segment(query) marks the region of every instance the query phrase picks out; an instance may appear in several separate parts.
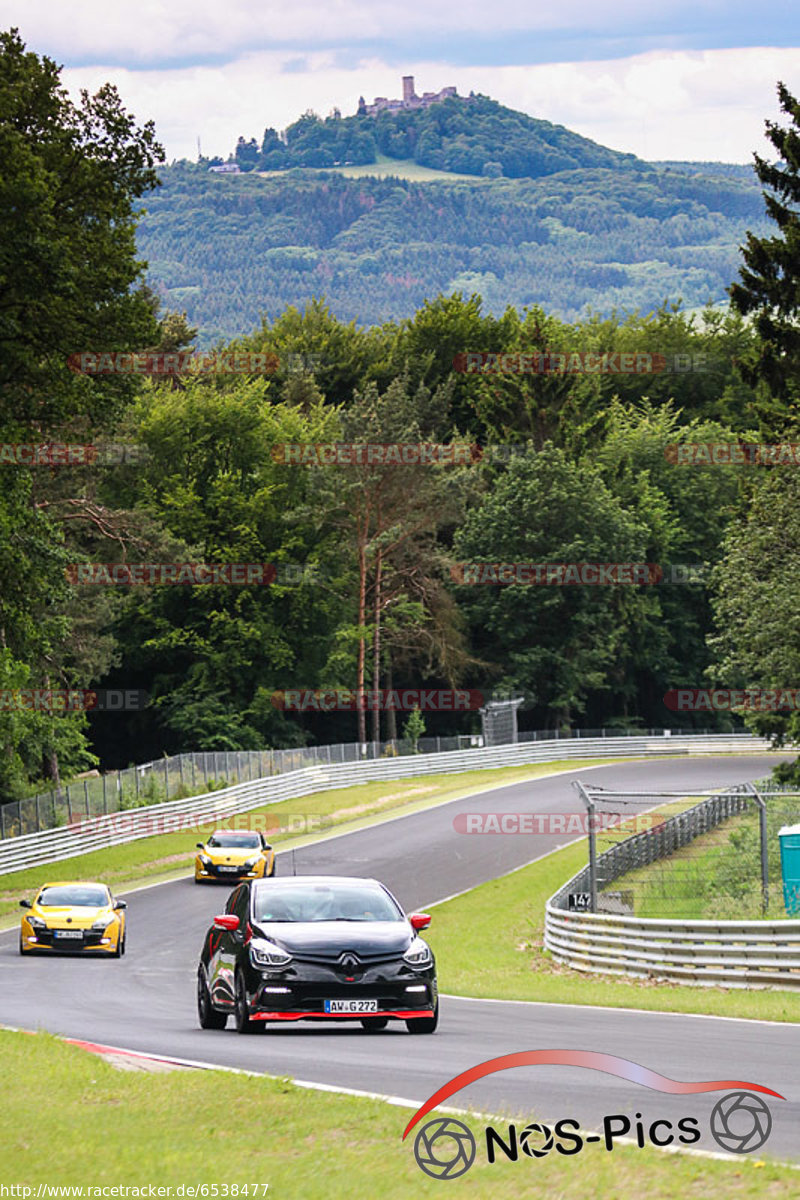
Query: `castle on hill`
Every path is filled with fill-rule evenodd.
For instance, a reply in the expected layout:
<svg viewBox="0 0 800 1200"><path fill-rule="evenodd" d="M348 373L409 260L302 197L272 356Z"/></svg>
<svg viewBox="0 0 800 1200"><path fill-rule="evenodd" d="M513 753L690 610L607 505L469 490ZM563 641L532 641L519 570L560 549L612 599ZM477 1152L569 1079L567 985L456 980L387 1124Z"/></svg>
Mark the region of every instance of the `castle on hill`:
<svg viewBox="0 0 800 1200"><path fill-rule="evenodd" d="M374 102L368 106L363 96L359 98L357 114L374 116L383 111L391 112L426 108L433 104L448 98L457 96L457 89L453 86L444 87L438 92L424 92L422 96L416 96L414 88L414 76L403 76L402 80L403 88L403 100L380 97L375 97Z"/></svg>

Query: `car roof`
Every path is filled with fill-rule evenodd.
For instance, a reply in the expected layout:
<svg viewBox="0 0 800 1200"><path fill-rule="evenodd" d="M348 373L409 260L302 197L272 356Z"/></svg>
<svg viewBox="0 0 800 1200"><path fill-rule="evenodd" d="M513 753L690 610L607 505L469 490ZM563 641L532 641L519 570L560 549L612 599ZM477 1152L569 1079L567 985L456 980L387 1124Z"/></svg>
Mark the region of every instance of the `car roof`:
<svg viewBox="0 0 800 1200"><path fill-rule="evenodd" d="M356 876L330 875L297 875L295 876L281 876L277 878L258 879L251 882L260 886L269 887L289 885L317 884L322 885L344 884L351 885L362 885L373 888L381 888L385 886L375 879Z"/></svg>
<svg viewBox="0 0 800 1200"><path fill-rule="evenodd" d="M84 880L59 880L55 881L49 881L40 885L38 890L51 887L63 887L86 886L98 887L110 890L107 884L98 881Z"/></svg>

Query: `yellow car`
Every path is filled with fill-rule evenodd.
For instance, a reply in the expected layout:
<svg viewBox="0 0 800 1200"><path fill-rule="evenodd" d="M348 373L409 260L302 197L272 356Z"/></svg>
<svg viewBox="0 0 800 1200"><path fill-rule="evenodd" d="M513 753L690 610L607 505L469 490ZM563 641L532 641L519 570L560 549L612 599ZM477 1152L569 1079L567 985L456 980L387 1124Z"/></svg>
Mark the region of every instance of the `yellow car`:
<svg viewBox="0 0 800 1200"><path fill-rule="evenodd" d="M195 858L195 883L211 880L226 880L232 883L245 879L269 877L275 875L275 853L271 845L267 843L263 834L253 831L238 831L216 830L205 843L197 843L198 853Z"/></svg>
<svg viewBox="0 0 800 1200"><path fill-rule="evenodd" d="M36 952L94 951L118 958L125 953L126 933L125 901L115 899L107 886L101 883L68 881L43 884L33 900L20 900L20 907L29 910L22 917L19 949L20 955Z"/></svg>

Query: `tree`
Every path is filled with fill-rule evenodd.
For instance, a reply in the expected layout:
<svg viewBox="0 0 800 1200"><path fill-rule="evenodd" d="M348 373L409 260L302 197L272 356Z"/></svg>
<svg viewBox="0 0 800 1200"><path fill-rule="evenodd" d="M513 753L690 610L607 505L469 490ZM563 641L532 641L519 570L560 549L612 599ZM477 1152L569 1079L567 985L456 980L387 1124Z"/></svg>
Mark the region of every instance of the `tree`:
<svg viewBox="0 0 800 1200"><path fill-rule="evenodd" d="M716 571L716 591L714 602L716 633L709 641L717 656L708 676L713 683L727 688L796 689L800 673L800 609L797 603L797 581L800 570L800 479L795 468L775 468L761 482L748 513L731 525L724 543L723 556ZM746 722L760 735L774 737L778 745L800 739L800 710L744 711ZM800 759L779 773L795 783L800 781Z"/></svg>
<svg viewBox="0 0 800 1200"><path fill-rule="evenodd" d="M59 69L51 59L27 52L16 30L0 34L0 334L0 427L49 430L78 413L96 419L106 418L133 394L136 380L122 375L91 379L75 374L67 365L68 356L85 351L137 349L156 340L155 316L146 294L134 288L146 265L136 260L134 201L159 183L154 165L165 157L150 122L138 129L111 85L105 85L93 96L82 90L80 105L73 105L59 81Z"/></svg>
<svg viewBox="0 0 800 1200"><path fill-rule="evenodd" d="M589 695L610 690L615 662L623 650L633 610L654 600L640 593L653 590L633 587L487 583L458 586L458 595L467 612L475 650L494 662L500 686L519 688L533 695L549 727L559 728L584 711ZM466 563L642 563L647 543L647 527L615 497L594 465L572 463L560 449L547 445L539 452L513 459L482 504L470 513L454 539L454 556Z"/></svg>
<svg viewBox="0 0 800 1200"><path fill-rule="evenodd" d="M781 109L792 119L788 129L770 121L766 121L767 137L778 154L778 162L771 163L754 153L755 170L764 188L764 200L768 214L778 226L778 234L760 238L748 232L746 245L742 250L745 265L740 268L741 282L732 285L730 292L733 304L744 315L752 314L760 342L756 355L744 364L745 375L753 384L763 380L777 396L792 403L792 412L796 414L800 365L800 211L800 106L782 82L777 88Z"/></svg>

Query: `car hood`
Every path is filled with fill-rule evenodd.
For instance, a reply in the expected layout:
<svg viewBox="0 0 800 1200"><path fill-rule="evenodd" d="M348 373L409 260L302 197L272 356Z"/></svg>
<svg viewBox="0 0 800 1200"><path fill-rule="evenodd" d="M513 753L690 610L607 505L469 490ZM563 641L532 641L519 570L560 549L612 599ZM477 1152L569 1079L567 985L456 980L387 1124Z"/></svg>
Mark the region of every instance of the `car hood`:
<svg viewBox="0 0 800 1200"><path fill-rule="evenodd" d="M77 928L86 928L102 917L108 916L112 910L107 906L96 907L46 906L36 906L32 910L32 915L44 921L48 925L55 925L60 927L68 923Z"/></svg>
<svg viewBox="0 0 800 1200"><path fill-rule="evenodd" d="M335 959L348 950L362 957L401 955L409 948L414 935L406 922L319 921L303 923L266 922L262 924L254 923L254 933L298 956L308 955Z"/></svg>
<svg viewBox="0 0 800 1200"><path fill-rule="evenodd" d="M261 852L260 847L254 847L242 849L232 848L206 848L202 852L213 862L217 864L229 864L240 865L249 860L260 856Z"/></svg>

